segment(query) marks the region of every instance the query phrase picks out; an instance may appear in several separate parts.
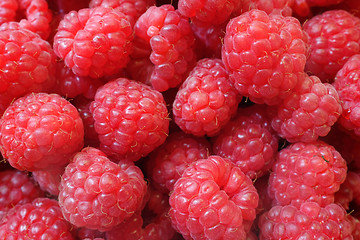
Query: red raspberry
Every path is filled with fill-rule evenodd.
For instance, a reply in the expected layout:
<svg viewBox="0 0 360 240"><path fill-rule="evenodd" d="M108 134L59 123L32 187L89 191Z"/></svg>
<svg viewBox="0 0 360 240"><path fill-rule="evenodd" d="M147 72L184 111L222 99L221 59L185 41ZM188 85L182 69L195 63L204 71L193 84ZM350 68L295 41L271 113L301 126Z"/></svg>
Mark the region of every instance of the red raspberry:
<svg viewBox="0 0 360 240"><path fill-rule="evenodd" d="M139 209L146 191L146 183L141 170L130 161L121 161L117 164L109 160L104 153L97 149L88 147L75 155L72 161L66 168L61 181L59 197L59 203L65 218L77 227L85 227L101 231L105 231L109 230L131 216L135 211Z"/></svg>
<svg viewBox="0 0 360 240"><path fill-rule="evenodd" d="M93 115L95 131L98 133L102 149L107 155L115 158L115 160L126 159L134 161L138 160L148 154L164 142L168 134L169 120L166 105L162 95L157 91L152 89L148 86L138 82L124 78L120 78L106 84L98 89L95 98L90 107L90 110Z"/></svg>
<svg viewBox="0 0 360 240"><path fill-rule="evenodd" d="M66 100L56 94L36 93L32 93L18 99L9 106L0 120L0 139L1 153L10 163L14 167L20 170L34 171L39 170L66 165L69 161L72 155L83 147L83 137L84 135L83 124L78 112L74 106Z"/></svg>
<svg viewBox="0 0 360 240"><path fill-rule="evenodd" d="M348 215L348 218L351 223L353 228L352 233L353 239L356 240L360 239L360 223L359 219L354 217L350 215Z"/></svg>
<svg viewBox="0 0 360 240"><path fill-rule="evenodd" d="M360 186L360 174L352 171L348 171L345 181L341 185L339 191L335 193L335 203L337 203L343 206L346 210L350 209L349 205L352 201L359 205L360 205L360 190L358 186Z"/></svg>
<svg viewBox="0 0 360 240"><path fill-rule="evenodd" d="M339 124L348 130L354 131L356 135L360 136L360 103L359 99L360 95L360 86L358 86L358 79L360 76L360 54L356 54L348 59L348 60L344 65L338 72L335 79L334 85L339 95L339 96L343 110L342 114L339 119Z"/></svg>
<svg viewBox="0 0 360 240"><path fill-rule="evenodd" d="M0 221L6 215L7 211L13 207L17 204L21 204L28 203L38 197L42 197L44 194L29 175L24 172L19 171L15 170L8 170L0 172Z"/></svg>
<svg viewBox="0 0 360 240"><path fill-rule="evenodd" d="M91 0L89 4L90 8L99 7L99 6L116 9L117 10L125 14L127 18L133 27L138 18L151 6L155 5L155 0Z"/></svg>
<svg viewBox="0 0 360 240"><path fill-rule="evenodd" d="M222 58L225 66L229 72L230 79L241 95L249 97L254 103L264 103L272 105L277 104L286 96L291 95L291 91L296 85L297 81L296 74L304 71L306 61L307 47L307 38L298 20L292 17L285 17L278 15L269 15L260 10L252 10L230 20L227 26L224 42L222 49Z"/></svg>
<svg viewBox="0 0 360 240"><path fill-rule="evenodd" d="M346 162L335 149L335 148L320 141L310 143L295 143L281 150L278 155L276 162L272 169L272 172L269 179L269 186L268 190L269 196L274 200L273 205L286 205L291 204L298 207L304 202L310 201L315 202L323 206L334 202L334 193L339 190L341 184L345 181L347 169Z"/></svg>
<svg viewBox="0 0 360 240"><path fill-rule="evenodd" d="M79 240L96 240L98 239L103 240L105 237L105 233L100 231L86 228L82 227L83 228L78 228L76 232L77 238Z"/></svg>
<svg viewBox="0 0 360 240"><path fill-rule="evenodd" d="M204 138L197 138L187 135L182 132L175 132L170 134L165 143L158 148L152 153L150 155L147 164L147 172L152 183L155 187L163 192L172 192L174 185L185 169L187 167L193 162L199 159L205 159L210 155L211 149L210 143Z"/></svg>
<svg viewBox="0 0 360 240"><path fill-rule="evenodd" d="M218 25L227 22L230 18L233 13L238 10L242 3L242 0L239 1L235 0L224 1L226 0L213 1L205 0L201 1L191 0L178 0L178 6L179 12L184 16L190 18L193 23L200 26Z"/></svg>
<svg viewBox="0 0 360 240"><path fill-rule="evenodd" d="M345 0L294 0L294 3L292 4L292 8L296 14L297 14L300 16L308 16L310 13L310 7L319 6L327 6L334 5L340 3ZM358 0L354 0L356 1Z"/></svg>
<svg viewBox="0 0 360 240"><path fill-rule="evenodd" d="M272 1L266 0L241 0L241 5L240 9L236 11L236 15L239 15L252 9L256 9L264 11L268 14L279 14L285 16L291 16L292 14L292 10L291 6L293 5L293 0L270 0Z"/></svg>
<svg viewBox="0 0 360 240"><path fill-rule="evenodd" d="M151 6L137 21L134 28L135 34L134 45L135 45L133 54L131 56L132 59L128 65L128 69L133 78L153 86L153 88L159 91L166 91L167 89L177 87L183 81L195 62L195 51L193 50L195 39L187 18L181 16L179 12L170 5L163 5L160 7Z"/></svg>
<svg viewBox="0 0 360 240"><path fill-rule="evenodd" d="M44 198L37 198L30 203L19 204L10 210L7 215L0 224L0 239L38 239L75 240L71 233L72 227L70 223L69 223L63 218L61 210L57 201L52 199Z"/></svg>
<svg viewBox="0 0 360 240"><path fill-rule="evenodd" d="M334 87L327 83L322 83L318 77L309 75L302 73L298 75L298 83L291 95L285 98L282 103L276 107L277 111L273 117L272 122L272 127L278 132L280 136L291 142L309 142L316 141L319 136L325 136L330 132L331 128L335 123L341 114L342 110L338 94Z"/></svg>
<svg viewBox="0 0 360 240"><path fill-rule="evenodd" d="M0 10L1 8L0 17L0 25L6 22L8 22L14 20L16 16L16 12L18 7L18 3L17 0L2 0L0 3Z"/></svg>
<svg viewBox="0 0 360 240"><path fill-rule="evenodd" d="M26 94L27 93L45 91L51 88L55 81L55 63L56 57L49 43L42 39L36 34L24 29L4 29L0 31L0 116L13 100Z"/></svg>
<svg viewBox="0 0 360 240"><path fill-rule="evenodd" d="M77 11L72 11L64 16L58 27L58 31L55 36L53 45L56 55L65 60L65 65L72 69L75 74L81 76L89 76L93 78L98 78L107 75L115 74L125 67L129 60L129 55L132 51L132 45L133 31L131 26L125 15L110 8L98 7L96 8L87 8Z"/></svg>
<svg viewBox="0 0 360 240"><path fill-rule="evenodd" d="M255 179L267 173L274 163L275 157L278 151L278 137L272 129L271 127L270 120L266 115L266 105L254 105L247 108L238 110L238 115L226 125L221 133L217 137L213 139L213 148L214 154L218 155L224 158L228 158L246 174L250 179Z"/></svg>
<svg viewBox="0 0 360 240"><path fill-rule="evenodd" d="M203 59L197 62L196 67L192 70L187 78L181 86L176 96L173 106L173 113L175 122L184 132L192 134L196 136L213 136L219 133L222 128L227 124L232 116L236 113L241 97L233 87L229 80L228 73L220 59Z"/></svg>
<svg viewBox="0 0 360 240"><path fill-rule="evenodd" d="M258 204L258 194L251 180L228 160L217 156L211 156L207 159L202 159L195 162L186 169L179 180L175 184L174 189L170 196L170 204L171 208L169 212L173 225L177 231L183 235L185 239L217 239L221 237L224 239L245 239L245 229L249 229L256 216L256 208Z"/></svg>
<svg viewBox="0 0 360 240"><path fill-rule="evenodd" d="M59 189L61 180L61 176L64 172L65 167L59 167L57 168L49 169L34 171L33 170L32 175L34 179L39 185L42 190L52 195L57 196L59 195Z"/></svg>
<svg viewBox="0 0 360 240"><path fill-rule="evenodd" d="M310 54L307 60L305 70L319 77L324 82L333 82L337 72L338 72L349 58L355 54L360 53L360 19L354 16L348 12L343 10L330 10L332 11L327 11L308 20L304 25L304 30L309 36Z"/></svg>
<svg viewBox="0 0 360 240"><path fill-rule="evenodd" d="M299 208L290 205L284 206L275 206L260 217L259 227L260 229L260 239L276 240L281 239L324 239L345 240L349 240L353 239L351 234L352 230L352 223L348 220L346 211L340 206L333 203L323 207L314 202L307 202L302 204Z"/></svg>

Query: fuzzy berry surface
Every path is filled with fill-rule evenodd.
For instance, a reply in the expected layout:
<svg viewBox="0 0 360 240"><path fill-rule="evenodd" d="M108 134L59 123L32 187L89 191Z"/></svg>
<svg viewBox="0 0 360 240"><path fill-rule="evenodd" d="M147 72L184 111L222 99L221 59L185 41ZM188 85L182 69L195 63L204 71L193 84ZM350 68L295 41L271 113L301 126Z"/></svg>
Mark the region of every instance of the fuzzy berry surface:
<svg viewBox="0 0 360 240"><path fill-rule="evenodd" d="M30 177L27 173L16 170L6 170L0 172L0 221L6 215L7 211L13 207L18 204L24 204L30 202L36 198L44 196L44 193L35 182L33 178Z"/></svg>
<svg viewBox="0 0 360 240"><path fill-rule="evenodd" d="M15 28L13 29L1 29L0 34L0 116L10 103L15 99L31 92L39 92L48 90L55 84L55 74L56 68L55 64L56 56L49 43L42 39L36 34L28 30Z"/></svg>
<svg viewBox="0 0 360 240"><path fill-rule="evenodd" d="M170 134L163 145L162 145L150 154L147 164L147 172L154 186L158 189L164 192L172 192L175 182L180 178L186 167L188 167L191 163L201 159L206 159L211 153L211 146L209 142L206 138L197 138L179 131Z"/></svg>
<svg viewBox="0 0 360 240"><path fill-rule="evenodd" d="M296 74L304 71L308 49L307 42L307 37L298 20L292 17L284 17L280 15L269 15L263 11L254 9L247 12L237 17L231 19L227 26L222 49L222 59L226 68L229 72L230 79L241 95L248 97L255 103L264 103L272 105L277 104L286 96L290 94L292 89L296 86L297 81Z"/></svg>
<svg viewBox="0 0 360 240"><path fill-rule="evenodd" d="M150 85L155 89L162 92L180 85L184 80L195 63L196 59L194 48L195 38L188 19L182 16L172 5L167 4L159 7L153 6L149 7L146 12L139 17L134 27L134 50L131 56L131 60L128 66L128 71L132 78Z"/></svg>
<svg viewBox="0 0 360 240"><path fill-rule="evenodd" d="M21 204L17 205L9 211L6 217L0 222L0 239L37 239L75 240L72 234L72 225L64 219L61 210L57 201L49 198L36 198L31 203Z"/></svg>
<svg viewBox="0 0 360 240"><path fill-rule="evenodd" d="M13 167L22 170L33 171L62 166L66 165L69 161L71 156L83 147L84 130L82 121L76 108L69 102L57 94L37 93L32 93L18 99L9 106L0 120L0 139L1 153L9 162Z"/></svg>
<svg viewBox="0 0 360 240"><path fill-rule="evenodd" d="M298 79L298 84L293 90L291 95L285 98L282 103L276 106L276 112L272 119L272 126L274 130L278 132L279 136L290 142L312 142L317 140L321 136L326 136L330 131L332 126L335 124L342 113L342 109L338 93L334 87L334 86L328 83L322 83L318 77L314 76L309 76L305 73L301 73L297 75Z"/></svg>
<svg viewBox="0 0 360 240"><path fill-rule="evenodd" d="M360 134L360 103L359 98L360 96L359 91L360 87L358 79L360 76L360 54L355 54L347 60L343 67L337 72L335 79L334 85L339 95L340 100L343 111L338 122L342 126L346 129L352 131L359 136Z"/></svg>
<svg viewBox="0 0 360 240"><path fill-rule="evenodd" d="M206 159L199 160L190 165L175 184L173 192L171 193L169 202L171 207L169 212L172 222L174 228L183 235L185 239L217 239L221 236L225 239L245 239L246 232L256 216L256 208L258 204L259 196L251 180L237 167L229 160L214 155Z"/></svg>
<svg viewBox="0 0 360 240"><path fill-rule="evenodd" d="M229 122L231 117L235 115L239 104L242 98L237 92L229 80L228 73L220 59L208 59L206 58L198 61L194 69L189 74L187 78L182 84L177 94L173 103L173 117L176 124L185 132L197 136L212 136L217 135L224 126Z"/></svg>
<svg viewBox="0 0 360 240"><path fill-rule="evenodd" d="M79 76L88 76L94 78L115 74L125 67L129 60L129 56L132 51L133 28L123 13L114 10L110 8L100 7L94 8L87 8L76 11L72 11L65 15L63 19L59 22L58 30L54 38L53 48L57 56L64 60L66 66L72 69L75 74Z"/></svg>
<svg viewBox="0 0 360 240"><path fill-rule="evenodd" d="M121 161L117 164L108 159L104 153L95 148L87 147L75 155L71 162L66 167L60 183L59 204L65 219L77 227L84 227L101 231L107 231L133 215L140 207L146 191L146 184L143 174L139 168L130 161Z"/></svg>
<svg viewBox="0 0 360 240"><path fill-rule="evenodd" d="M266 111L266 105L254 105L247 108L239 108L237 116L230 121L224 128L221 133L212 139L213 145L213 153L224 158L228 158L246 174L250 179L256 179L266 174L268 170L270 170L275 160L276 155L278 151L278 137L271 127L271 121L268 117Z"/></svg>
<svg viewBox="0 0 360 240"><path fill-rule="evenodd" d="M318 204L314 202L306 202L297 208L291 205L281 206L275 206L260 217L259 227L260 229L260 239L276 240L281 239L324 239L345 240L349 240L353 239L352 234L352 224L347 218L347 213L342 207L336 204L332 203L322 207Z"/></svg>
<svg viewBox="0 0 360 240"><path fill-rule="evenodd" d="M336 74L350 57L360 52L360 19L346 11L342 10L330 10L309 19L304 25L304 30L309 36L310 53L306 63L305 70L310 73L319 77L324 82L333 82Z"/></svg>
<svg viewBox="0 0 360 240"><path fill-rule="evenodd" d="M298 143L292 144L280 151L270 174L268 191L269 195L273 200L273 205L287 205L291 204L298 207L304 202L315 202L323 207L334 202L334 193L338 191L341 185L346 179L347 167L346 162L334 147L323 142L319 141L311 143Z"/></svg>
<svg viewBox="0 0 360 240"><path fill-rule="evenodd" d="M95 100L91 103L90 110L94 119L94 127L99 137L100 143L100 147L107 155L117 159L127 159L135 161L148 154L164 142L168 134L169 122L168 113L165 102L161 93L142 83L125 78L119 78L110 82L99 88L95 96Z"/></svg>

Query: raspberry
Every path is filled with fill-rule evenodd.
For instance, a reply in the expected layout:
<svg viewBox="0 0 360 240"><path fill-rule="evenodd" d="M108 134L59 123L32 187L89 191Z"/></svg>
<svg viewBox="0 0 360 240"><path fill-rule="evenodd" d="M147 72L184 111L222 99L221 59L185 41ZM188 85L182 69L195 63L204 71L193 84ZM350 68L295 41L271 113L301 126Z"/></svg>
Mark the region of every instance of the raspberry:
<svg viewBox="0 0 360 240"><path fill-rule="evenodd" d="M202 1L190 0L179 0L178 5L178 9L181 14L191 19L194 24L201 26L218 25L227 22L230 18L232 13L239 9L243 1L230 0L230 1L221 0L217 1L210 1L206 0Z"/></svg>
<svg viewBox="0 0 360 240"><path fill-rule="evenodd" d="M360 75L360 54L356 54L348 59L348 61L344 65L338 72L335 78L334 85L339 95L339 96L343 110L342 114L339 119L339 124L348 130L354 131L355 135L360 135L360 106L359 95L358 79Z"/></svg>
<svg viewBox="0 0 360 240"><path fill-rule="evenodd" d="M345 181L347 169L346 162L335 149L335 148L320 141L310 143L295 143L281 150L278 155L269 179L269 186L268 191L269 195L273 200L273 205L287 205L291 204L298 207L305 201L317 202L321 207L334 202L334 193L339 190L341 184Z"/></svg>
<svg viewBox="0 0 360 240"><path fill-rule="evenodd" d="M0 121L0 147L2 155L8 160L13 167L22 170L32 171L41 170L48 168L64 166L69 162L71 156L83 147L83 137L84 135L83 124L78 112L74 106L63 98L56 94L38 93L33 93L20 98L13 102L6 110Z"/></svg>
<svg viewBox="0 0 360 240"><path fill-rule="evenodd" d="M61 179L61 175L63 174L65 167L59 167L57 168L49 169L34 171L33 170L32 175L34 179L39 185L42 190L52 195L57 196L59 195L59 190Z"/></svg>
<svg viewBox="0 0 360 240"><path fill-rule="evenodd" d="M348 220L346 211L341 206L332 203L324 207L322 207L318 204L314 202L307 202L302 204L299 208L290 205L284 206L275 206L260 217L259 227L260 229L260 239L276 240L281 239L323 239L346 240L353 239L351 234L352 230L351 222Z"/></svg>
<svg viewBox="0 0 360 240"><path fill-rule="evenodd" d="M335 203L337 203L344 207L344 209L348 210L350 209L349 205L353 200L356 204L360 204L360 191L358 187L360 184L360 174L352 171L348 171L345 181L341 184L339 191L335 193Z"/></svg>
<svg viewBox="0 0 360 240"><path fill-rule="evenodd" d="M59 198L59 203L65 218L77 227L84 227L101 231L105 231L109 230L131 216L140 206L146 190L146 184L141 170L130 161L121 161L117 164L109 160L104 153L97 149L88 147L75 155L71 162L67 166L61 180Z"/></svg>
<svg viewBox="0 0 360 240"><path fill-rule="evenodd" d="M241 6L239 10L236 11L236 15L239 15L252 9L256 9L264 11L268 14L279 14L283 16L291 16L292 14L292 10L291 6L293 5L293 0L274 0L270 1L266 0L242 0Z"/></svg>
<svg viewBox="0 0 360 240"><path fill-rule="evenodd" d="M256 216L256 209L258 202L258 194L250 179L237 167L232 164L230 160L222 158L218 156L211 156L207 159L200 159L189 166L175 184L173 192L171 193L169 202L171 207L169 213L172 220L173 227L184 236L185 239L217 239L221 237L224 239L245 239L245 229L249 229Z"/></svg>
<svg viewBox="0 0 360 240"><path fill-rule="evenodd" d="M26 94L27 93L45 91L51 88L55 81L55 63L56 57L50 45L36 34L24 29L18 29L4 29L0 30L0 115L2 115L6 108L13 100Z"/></svg>
<svg viewBox="0 0 360 240"><path fill-rule="evenodd" d="M319 77L324 82L333 82L337 72L338 72L349 58L355 54L360 53L360 19L354 16L348 12L343 10L330 10L332 11L327 11L308 20L304 25L304 30L309 36L310 54L307 60L305 70Z"/></svg>
<svg viewBox="0 0 360 240"><path fill-rule="evenodd" d="M222 128L227 124L232 116L236 113L241 97L233 87L229 80L227 71L220 59L203 59L198 61L195 67L181 86L176 96L173 106L174 121L184 132L192 134L196 136L213 136L219 133Z"/></svg>
<svg viewBox="0 0 360 240"><path fill-rule="evenodd" d="M185 169L187 167L193 162L199 159L205 159L209 156L211 147L209 142L204 138L196 138L179 131L170 134L165 143L158 148L152 153L150 155L147 164L147 171L152 184L158 189L164 192L172 192L174 185Z"/></svg>
<svg viewBox="0 0 360 240"><path fill-rule="evenodd" d="M77 234L77 239L80 240L96 240L98 239L103 240L105 238L105 234L106 233L95 230L86 228L78 228L76 232Z"/></svg>
<svg viewBox="0 0 360 240"><path fill-rule="evenodd" d="M94 101L91 103L90 110L93 115L95 131L99 134L100 148L108 155L116 159L126 159L134 161L138 160L148 154L165 141L168 133L169 122L167 109L162 95L157 91L152 89L148 86L138 82L124 78L120 78L106 84L98 89Z"/></svg>
<svg viewBox="0 0 360 240"><path fill-rule="evenodd" d="M132 46L133 30L125 15L110 8L98 7L96 8L87 8L77 11L72 11L64 16L58 27L58 31L55 36L53 45L56 55L63 59L65 63L76 75L83 76L89 76L93 78L98 78L107 75L115 74L125 67L129 60L129 55L132 50Z"/></svg>
<svg viewBox="0 0 360 240"><path fill-rule="evenodd" d="M116 10L121 12L124 13L131 24L133 27L137 20L150 6L155 5L155 0L91 0L89 4L90 8L99 7L99 6L116 9Z"/></svg>
<svg viewBox="0 0 360 240"><path fill-rule="evenodd" d="M227 26L222 51L222 58L225 66L229 73L230 79L241 95L248 97L255 103L264 103L272 105L277 104L286 96L291 95L291 91L296 85L297 81L296 74L304 71L306 61L307 47L307 38L298 20L292 17L285 17L278 15L269 15L260 10L251 10L241 15L230 20Z"/></svg>
<svg viewBox="0 0 360 240"><path fill-rule="evenodd" d="M316 141L319 136L325 136L330 132L331 128L335 123L341 114L342 110L338 94L334 87L327 83L322 83L318 77L312 76L311 77L304 73L298 75L298 83L291 95L285 98L282 103L276 107L277 111L273 117L272 122L272 127L278 132L280 136L291 142L309 142Z"/></svg>
<svg viewBox="0 0 360 240"><path fill-rule="evenodd" d="M0 171L0 221L6 215L7 211L13 207L17 204L23 204L28 203L38 197L42 197L44 194L40 189L35 183L31 177L24 172L22 172L15 170Z"/></svg>
<svg viewBox="0 0 360 240"><path fill-rule="evenodd" d="M226 125L221 133L217 137L213 139L213 148L214 154L218 155L224 158L228 158L246 174L250 179L255 179L267 173L267 172L273 165L278 149L278 139L271 127L270 120L266 115L266 105L254 105L247 108L239 110L237 116Z"/></svg>
<svg viewBox="0 0 360 240"><path fill-rule="evenodd" d="M167 89L177 87L185 78L190 69L193 67L196 58L194 48L193 50L195 39L187 18L181 16L179 12L170 5L162 5L161 7L151 6L145 13L141 15L134 27L135 36L134 41L134 51L131 57L132 59L128 65L128 69L133 79L135 79L153 86L153 88L159 91L166 91Z"/></svg>
<svg viewBox="0 0 360 240"><path fill-rule="evenodd" d="M77 11L81 9L86 8L89 6L89 0L78 0L74 1L64 0L50 0L50 2L53 1L55 1L56 6L56 10L61 14L66 14L73 10Z"/></svg>
<svg viewBox="0 0 360 240"><path fill-rule="evenodd" d="M360 239L360 223L359 219L354 217L350 215L348 215L348 218L351 223L353 228L352 233L353 239Z"/></svg>
<svg viewBox="0 0 360 240"><path fill-rule="evenodd" d="M292 4L292 8L296 14L297 14L300 16L308 16L310 13L310 7L317 6L328 6L337 4L342 2L344 0L294 0L294 3ZM354 0L356 1L358 0Z"/></svg>
<svg viewBox="0 0 360 240"><path fill-rule="evenodd" d="M17 205L9 211L7 215L0 224L0 239L45 239L68 240L75 240L71 233L72 226L63 218L58 202L56 200L45 198L36 198L31 203L21 204Z"/></svg>
<svg viewBox="0 0 360 240"><path fill-rule="evenodd" d="M14 20L16 16L16 12L18 7L18 3L17 0L2 0L0 3L0 10L1 8L0 17L0 24Z"/></svg>

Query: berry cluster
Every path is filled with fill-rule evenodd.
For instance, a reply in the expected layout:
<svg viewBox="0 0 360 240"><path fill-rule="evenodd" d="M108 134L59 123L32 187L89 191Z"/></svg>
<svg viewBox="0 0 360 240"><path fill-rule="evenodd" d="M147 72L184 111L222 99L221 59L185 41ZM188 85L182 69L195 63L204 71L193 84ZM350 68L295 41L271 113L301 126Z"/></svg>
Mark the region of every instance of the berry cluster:
<svg viewBox="0 0 360 240"><path fill-rule="evenodd" d="M360 0L76 0L0 0L0 158L0 240L32 240L45 239L68 240L219 240L235 240L324 239L343 240L360 239L360 33Z"/></svg>

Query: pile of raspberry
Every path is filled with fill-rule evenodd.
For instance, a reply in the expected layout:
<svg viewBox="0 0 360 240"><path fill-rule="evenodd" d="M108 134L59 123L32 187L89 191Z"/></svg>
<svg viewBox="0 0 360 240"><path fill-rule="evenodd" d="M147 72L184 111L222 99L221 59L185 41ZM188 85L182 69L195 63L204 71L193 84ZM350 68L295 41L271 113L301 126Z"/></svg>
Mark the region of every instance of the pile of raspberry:
<svg viewBox="0 0 360 240"><path fill-rule="evenodd" d="M324 239L343 240L360 239L360 2L356 0L175 0L1 0L0 5L0 239L115 240L182 240L235 240Z"/></svg>

